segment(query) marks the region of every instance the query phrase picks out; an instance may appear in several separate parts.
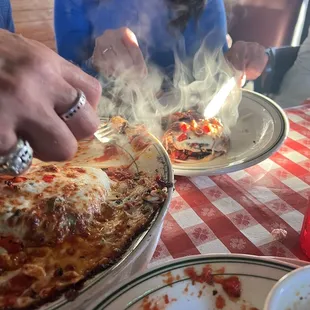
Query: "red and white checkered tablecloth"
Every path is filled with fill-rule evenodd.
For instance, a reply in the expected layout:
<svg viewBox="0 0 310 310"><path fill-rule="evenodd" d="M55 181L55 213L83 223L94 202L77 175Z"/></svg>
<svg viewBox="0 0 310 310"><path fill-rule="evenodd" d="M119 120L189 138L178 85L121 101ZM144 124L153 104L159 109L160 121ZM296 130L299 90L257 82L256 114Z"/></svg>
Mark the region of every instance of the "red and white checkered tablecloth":
<svg viewBox="0 0 310 310"><path fill-rule="evenodd" d="M228 253L239 253L270 256L277 256L307 260L299 245L299 235L310 196L310 105L306 105L286 111L290 120L290 131L286 142L278 152L263 162L251 168L225 175L208 177L204 176L188 178L176 177L176 190L168 213L165 220L162 234L150 266L176 258L195 254ZM271 231L279 228L287 230L287 237L281 241L274 240Z"/></svg>

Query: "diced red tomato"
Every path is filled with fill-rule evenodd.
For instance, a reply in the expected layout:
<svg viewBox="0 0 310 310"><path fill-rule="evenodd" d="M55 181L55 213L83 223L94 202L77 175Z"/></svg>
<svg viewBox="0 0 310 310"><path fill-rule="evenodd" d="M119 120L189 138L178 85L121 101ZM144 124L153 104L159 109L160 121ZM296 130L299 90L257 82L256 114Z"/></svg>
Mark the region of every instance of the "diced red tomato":
<svg viewBox="0 0 310 310"><path fill-rule="evenodd" d="M227 293L229 297L239 298L241 295L241 284L239 278L235 276L232 276L232 277L225 279L222 283L223 288L226 293Z"/></svg>
<svg viewBox="0 0 310 310"><path fill-rule="evenodd" d="M44 175L43 177L43 181L47 183L51 183L56 176L54 175Z"/></svg>
<svg viewBox="0 0 310 310"><path fill-rule="evenodd" d="M186 132L188 131L188 125L186 123L182 123L180 126L181 131Z"/></svg>
<svg viewBox="0 0 310 310"><path fill-rule="evenodd" d="M210 132L210 130L209 125L203 125L202 130L203 128L204 133L206 133L206 134Z"/></svg>
<svg viewBox="0 0 310 310"><path fill-rule="evenodd" d="M216 309L224 309L224 308L226 305L225 299L220 295L218 295L216 299Z"/></svg>
<svg viewBox="0 0 310 310"><path fill-rule="evenodd" d="M184 133L182 134L179 136L178 135L177 141L180 142L181 142L187 139L187 134Z"/></svg>

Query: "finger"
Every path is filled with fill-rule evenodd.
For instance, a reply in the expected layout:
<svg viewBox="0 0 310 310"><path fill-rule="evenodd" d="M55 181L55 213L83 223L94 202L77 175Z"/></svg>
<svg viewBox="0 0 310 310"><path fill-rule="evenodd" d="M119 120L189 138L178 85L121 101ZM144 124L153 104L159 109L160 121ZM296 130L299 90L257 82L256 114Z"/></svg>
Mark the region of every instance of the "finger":
<svg viewBox="0 0 310 310"><path fill-rule="evenodd" d="M133 61L128 51L124 45L122 41L117 41L115 40L113 44L108 47L104 46L100 49L101 53L99 53L99 57L96 55L96 66L97 70L101 72L105 76L118 76L125 72L129 68L133 66ZM95 54L98 55L98 50Z"/></svg>
<svg viewBox="0 0 310 310"><path fill-rule="evenodd" d="M264 69L268 61L268 56L266 55L264 47L263 47L258 44L252 43L254 44L249 45L248 51L249 55L249 61L246 68L246 73L248 77L248 79L253 80L254 80L260 76Z"/></svg>
<svg viewBox="0 0 310 310"><path fill-rule="evenodd" d="M92 108L88 102L86 102L84 106L80 109L71 117L67 120L65 122L68 127L74 135L77 140L79 140L87 138L93 135L99 127L100 121L96 113L93 108Z"/></svg>
<svg viewBox="0 0 310 310"><path fill-rule="evenodd" d="M86 98L86 104L77 106L77 105L83 101L83 99L79 93L73 88L68 84L65 81L62 86L63 91L59 95L56 100L55 107L55 111L60 117L74 107L78 107L75 111L65 122L68 127L74 135L77 140L83 139L89 137L94 134L98 127L100 122L95 110L93 108L88 102ZM73 95L75 92L75 97Z"/></svg>
<svg viewBox="0 0 310 310"><path fill-rule="evenodd" d="M118 40L115 40L115 41L112 46L113 48L114 49L109 51L104 55L110 63L114 70L114 74L118 76L133 67L134 63L132 58L129 52L122 39Z"/></svg>
<svg viewBox="0 0 310 310"><path fill-rule="evenodd" d="M4 156L9 154L12 149L16 146L18 140L15 132L14 129L7 126L5 125L9 125L2 122L0 121L1 122L0 127L0 156Z"/></svg>
<svg viewBox="0 0 310 310"><path fill-rule="evenodd" d="M74 136L66 125L53 110L45 110L41 109L36 117L31 117L20 123L18 130L19 135L26 138L29 142L33 149L36 157L43 161L63 161L72 159L77 151L77 142Z"/></svg>
<svg viewBox="0 0 310 310"><path fill-rule="evenodd" d="M247 49L245 45L240 42L237 42L227 54L227 57L228 59L234 67L235 69L243 72L245 70L247 62Z"/></svg>
<svg viewBox="0 0 310 310"><path fill-rule="evenodd" d="M87 74L74 65L68 62L65 62L62 73L63 77L73 88L78 89L84 92L90 105L94 108L96 108L99 102L102 92L101 83L96 79Z"/></svg>
<svg viewBox="0 0 310 310"><path fill-rule="evenodd" d="M130 29L126 29L124 32L123 42L127 49L133 61L134 66L143 74L147 73L147 69L142 52L141 53L137 39L135 35Z"/></svg>

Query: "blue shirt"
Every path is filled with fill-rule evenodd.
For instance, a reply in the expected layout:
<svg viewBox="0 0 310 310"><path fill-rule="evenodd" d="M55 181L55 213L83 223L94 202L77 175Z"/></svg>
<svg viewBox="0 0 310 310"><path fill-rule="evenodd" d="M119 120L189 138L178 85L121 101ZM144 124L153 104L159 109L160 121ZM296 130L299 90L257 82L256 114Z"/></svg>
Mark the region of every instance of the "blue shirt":
<svg viewBox="0 0 310 310"><path fill-rule="evenodd" d="M55 29L58 53L64 58L82 66L84 62L92 55L94 47L94 39L102 34L106 29L117 29L121 27L128 27L135 33L144 57L161 67L166 68L174 64L174 58L173 49L177 46L181 57L193 56L200 46L205 37L208 50L226 48L226 15L223 0L208 0L204 10L198 20L190 19L183 33L182 40L172 35L167 26L173 14L168 8L165 0L55 0Z"/></svg>
<svg viewBox="0 0 310 310"><path fill-rule="evenodd" d="M9 0L0 0L0 28L8 30L12 32L14 32L14 25L12 16L12 12L11 5Z"/></svg>

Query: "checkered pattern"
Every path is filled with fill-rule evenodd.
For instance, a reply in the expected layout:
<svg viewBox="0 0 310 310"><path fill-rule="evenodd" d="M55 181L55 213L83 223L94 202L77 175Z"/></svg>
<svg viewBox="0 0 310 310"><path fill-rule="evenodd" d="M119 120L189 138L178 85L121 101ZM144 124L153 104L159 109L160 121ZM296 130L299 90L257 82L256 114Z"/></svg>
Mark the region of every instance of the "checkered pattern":
<svg viewBox="0 0 310 310"><path fill-rule="evenodd" d="M225 175L209 177L200 176L191 178L177 177L176 190L168 213L166 217L162 234L150 266L176 258L190 255L214 253L238 253L306 259L299 246L299 234L302 226L303 216L307 209L310 191L310 105L305 105L294 109L286 110L290 120L290 133L285 145L273 156L256 166L240 171ZM281 241L275 241L270 233L277 228L286 229L287 237Z"/></svg>

